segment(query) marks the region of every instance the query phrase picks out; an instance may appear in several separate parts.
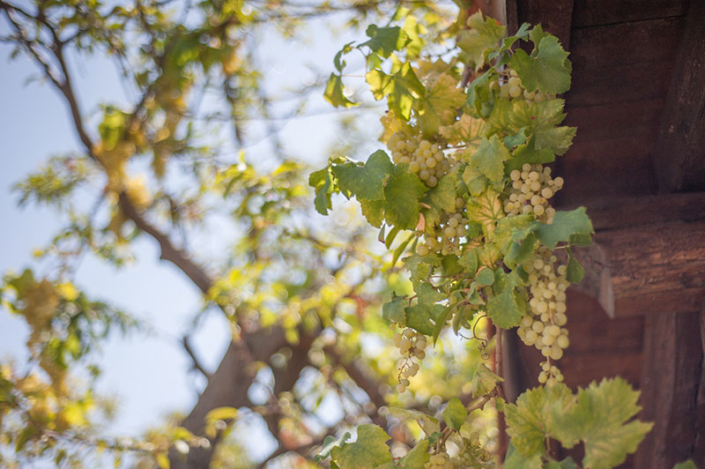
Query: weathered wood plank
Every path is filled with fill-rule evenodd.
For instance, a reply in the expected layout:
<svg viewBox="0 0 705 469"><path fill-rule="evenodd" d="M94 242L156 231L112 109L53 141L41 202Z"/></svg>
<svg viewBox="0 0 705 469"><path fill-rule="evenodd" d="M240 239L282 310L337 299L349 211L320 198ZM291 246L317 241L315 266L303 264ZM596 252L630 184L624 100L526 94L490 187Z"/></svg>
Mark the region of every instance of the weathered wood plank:
<svg viewBox="0 0 705 469"><path fill-rule="evenodd" d="M564 124L577 127L578 131L574 143L580 143L611 139L616 139L633 136L646 137L655 133L658 128L663 108L663 99L657 98L630 102L610 103L591 106L575 106L570 101L566 103L567 118Z"/></svg>
<svg viewBox="0 0 705 469"><path fill-rule="evenodd" d="M588 354L598 351L605 353L641 353L643 346L643 337L644 317L632 317L608 319L597 300L571 287L567 293L568 319L569 317L568 327L570 334L570 346L567 353L578 355Z"/></svg>
<svg viewBox="0 0 705 469"><path fill-rule="evenodd" d="M641 418L655 423L654 427L640 446L636 459L635 467L642 469L660 469L669 468L693 456L694 448L698 433L698 410L696 406L702 370L703 351L701 343L700 312L656 315L646 318L644 355L641 384L643 409Z"/></svg>
<svg viewBox="0 0 705 469"><path fill-rule="evenodd" d="M571 28L573 12L573 0L562 0L559 2L552 0L520 0L516 1L518 13L519 23L528 22L532 24L540 23L545 31L552 33L558 38L565 49L569 51L571 44Z"/></svg>
<svg viewBox="0 0 705 469"><path fill-rule="evenodd" d="M659 183L659 189L663 192L670 192L705 189L705 1L693 1L688 14L678 56L665 102L659 137L653 153L653 159Z"/></svg>
<svg viewBox="0 0 705 469"><path fill-rule="evenodd" d="M595 245L575 253L583 262L587 276L576 288L594 296L610 317L621 317L637 315L659 315L700 311L705 300L705 221L690 223L669 223L640 226L618 230L599 232L595 237Z"/></svg>
<svg viewBox="0 0 705 469"><path fill-rule="evenodd" d="M615 65L629 65L645 62L655 62L674 59L674 51L678 48L682 34L683 18L677 17L633 23L624 23L585 29L574 30L572 34L572 45L570 57L577 75L577 70L586 70L605 73L607 67L611 67Z"/></svg>
<svg viewBox="0 0 705 469"><path fill-rule="evenodd" d="M705 191L695 193L685 193L654 195L649 195L634 197L603 198L584 204L597 232L657 223L690 222L705 220ZM578 206L571 206L564 209L572 209Z"/></svg>
<svg viewBox="0 0 705 469"><path fill-rule="evenodd" d="M595 352L590 354L574 354L568 353L559 361L559 365L563 371L566 385L574 389L587 386L594 381L598 382L606 377L620 376L638 389L642 372L640 370L642 356L641 352L619 353L607 353Z"/></svg>
<svg viewBox="0 0 705 469"><path fill-rule="evenodd" d="M564 189L557 193L557 202L564 205L579 203L583 204L592 199L653 193L655 189L655 181L649 159L649 154L653 144L653 136L645 135L631 135L623 138L575 143L569 152L556 162L556 172L566 179Z"/></svg>
<svg viewBox="0 0 705 469"><path fill-rule="evenodd" d="M575 0L573 20L573 28L580 28L618 23L642 21L684 15L688 4L688 0Z"/></svg>

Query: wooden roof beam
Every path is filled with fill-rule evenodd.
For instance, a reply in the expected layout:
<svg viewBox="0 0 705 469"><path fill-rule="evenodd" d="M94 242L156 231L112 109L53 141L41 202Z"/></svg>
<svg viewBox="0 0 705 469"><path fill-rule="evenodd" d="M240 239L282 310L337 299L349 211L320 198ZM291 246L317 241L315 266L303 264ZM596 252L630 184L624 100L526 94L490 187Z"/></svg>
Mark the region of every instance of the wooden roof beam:
<svg viewBox="0 0 705 469"><path fill-rule="evenodd" d="M587 209L597 231L594 245L584 249L576 249L576 255L582 262L586 272L585 279L575 288L596 299L610 317L689 312L699 312L705 303L705 197L705 193L678 194L639 198L613 199Z"/></svg>
<svg viewBox="0 0 705 469"><path fill-rule="evenodd" d="M705 189L705 0L692 0L688 13L680 47L664 105L659 135L652 156L652 160L659 187L659 191L663 193Z"/></svg>

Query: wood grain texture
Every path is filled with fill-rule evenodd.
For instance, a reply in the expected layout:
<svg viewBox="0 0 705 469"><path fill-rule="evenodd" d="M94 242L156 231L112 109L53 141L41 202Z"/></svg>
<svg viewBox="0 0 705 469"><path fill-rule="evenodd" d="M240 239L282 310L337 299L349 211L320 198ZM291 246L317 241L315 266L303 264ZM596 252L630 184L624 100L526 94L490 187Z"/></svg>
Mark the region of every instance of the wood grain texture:
<svg viewBox="0 0 705 469"><path fill-rule="evenodd" d="M597 233L595 237L595 245L577 252L576 256L582 260L586 273L584 281L576 288L594 296L610 317L619 317L639 315L665 315L670 313L699 312L705 300L705 222L685 223L677 222L641 226Z"/></svg>
<svg viewBox="0 0 705 469"><path fill-rule="evenodd" d="M618 1L610 0L576 0L574 6L574 15L573 20L574 28L580 28L618 23L633 22L684 15L688 4L688 0L622 0Z"/></svg>
<svg viewBox="0 0 705 469"><path fill-rule="evenodd" d="M696 442L703 429L698 427L698 415L704 408L697 409L702 370L703 352L701 335L700 312L654 315L646 319L644 355L641 384L643 409L641 419L654 422L654 427L639 447L634 468L655 469L671 468L677 463L702 453L702 447L696 448Z"/></svg>
<svg viewBox="0 0 705 469"><path fill-rule="evenodd" d="M680 191L700 190L705 189L705 124L705 2L694 0L688 13L684 31L665 102L659 135L653 154L653 160L661 191L666 193Z"/></svg>

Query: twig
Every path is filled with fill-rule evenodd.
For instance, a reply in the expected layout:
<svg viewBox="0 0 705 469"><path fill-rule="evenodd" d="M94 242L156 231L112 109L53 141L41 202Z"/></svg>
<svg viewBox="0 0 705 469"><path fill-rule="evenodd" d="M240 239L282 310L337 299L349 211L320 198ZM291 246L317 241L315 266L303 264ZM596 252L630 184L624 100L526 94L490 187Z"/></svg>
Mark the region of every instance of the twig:
<svg viewBox="0 0 705 469"><path fill-rule="evenodd" d="M205 370L196 356L194 351L191 346L189 342L189 338L186 334L182 339L182 343L184 348L186 352L192 360L193 369L195 369L202 373L207 380L211 380L211 373Z"/></svg>

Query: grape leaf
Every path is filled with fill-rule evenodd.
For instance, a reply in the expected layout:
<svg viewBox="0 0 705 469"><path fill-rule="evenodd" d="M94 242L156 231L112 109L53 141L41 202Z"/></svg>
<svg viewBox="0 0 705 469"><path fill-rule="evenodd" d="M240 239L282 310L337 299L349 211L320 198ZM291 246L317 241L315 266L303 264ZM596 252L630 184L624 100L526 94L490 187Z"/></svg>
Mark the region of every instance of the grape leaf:
<svg viewBox="0 0 705 469"><path fill-rule="evenodd" d="M405 268L409 271L411 275L410 279L415 289L419 287L422 281L428 278L431 274L434 267L439 267L441 264L441 258L435 254L431 254L424 256L414 254L404 259Z"/></svg>
<svg viewBox="0 0 705 469"><path fill-rule="evenodd" d="M554 436L567 448L571 448L580 441L585 442L585 455L582 466L594 469L610 469L619 465L625 461L627 454L635 452L638 445L654 425L636 420L629 421L642 409L637 404L639 392L633 390L627 382L620 378L602 380L599 385L593 382L588 388L581 389L572 405L553 411Z"/></svg>
<svg viewBox="0 0 705 469"><path fill-rule="evenodd" d="M563 50L556 37L548 35L541 39L530 57L522 48L517 50L510 60L510 66L515 70L522 81L522 85L530 92L538 89L546 93L563 93L569 90L571 82L569 66L567 62L568 53Z"/></svg>
<svg viewBox="0 0 705 469"><path fill-rule="evenodd" d="M488 55L492 50L499 47L499 42L505 35L506 28L496 20L492 18L483 19L482 12L478 12L467 19L467 25L470 29L462 31L459 36L458 45L469 57L475 65L475 70L479 70L483 66Z"/></svg>
<svg viewBox="0 0 705 469"><path fill-rule="evenodd" d="M402 229L414 229L419 219L420 208L419 201L427 188L421 181L416 174L409 172L407 164L400 164L393 167L384 189L385 201L385 217L388 223Z"/></svg>
<svg viewBox="0 0 705 469"><path fill-rule="evenodd" d="M470 221L479 223L482 227L483 233L486 237L490 237L494 231L495 225L500 218L504 217L504 213L498 193L490 189L478 197L468 200L467 205L467 213Z"/></svg>
<svg viewBox="0 0 705 469"><path fill-rule="evenodd" d="M309 177L309 185L315 189L315 193L314 204L317 211L323 215L327 215L328 211L332 209L331 194L337 191L334 183L331 179L329 166L325 168L311 173Z"/></svg>
<svg viewBox="0 0 705 469"><path fill-rule="evenodd" d="M542 463L541 455L535 455L530 458L525 458L522 454L518 452L512 443L510 443L503 467L503 469L542 469L543 464Z"/></svg>
<svg viewBox="0 0 705 469"><path fill-rule="evenodd" d="M324 440L323 445L319 453L314 457L314 461L319 462L323 461L329 457L331 452L334 448L339 446L347 442L351 438L351 434L347 432L339 438L336 439L334 436L330 435L326 436Z"/></svg>
<svg viewBox="0 0 705 469"><path fill-rule="evenodd" d="M406 326L406 316L405 309L408 304L408 298L404 296L394 297L390 302L385 303L383 306L383 318L389 322L393 322L402 327Z"/></svg>
<svg viewBox="0 0 705 469"><path fill-rule="evenodd" d="M364 199L359 201L361 205L361 209L363 214L371 225L379 228L384 220L384 210L385 200L377 200L373 201Z"/></svg>
<svg viewBox="0 0 705 469"><path fill-rule="evenodd" d="M595 232L583 206L571 211L560 211L555 214L552 225L538 223L535 231L538 238L544 245L550 249L554 249L558 242L568 242L573 235L589 235Z"/></svg>
<svg viewBox="0 0 705 469"><path fill-rule="evenodd" d="M474 374L471 383L471 392L473 397L476 398L486 395L492 391L503 379L494 373L484 364L480 364Z"/></svg>
<svg viewBox="0 0 705 469"><path fill-rule="evenodd" d="M394 407L389 407L389 414L395 417L403 420L407 420L411 419L417 421L417 422L426 435L430 436L440 431L440 425L438 419L437 419L417 410Z"/></svg>
<svg viewBox="0 0 705 469"><path fill-rule="evenodd" d="M467 410L460 400L457 398L452 398L447 404L442 413L443 418L447 426L457 431L459 431L465 420L468 414Z"/></svg>
<svg viewBox="0 0 705 469"><path fill-rule="evenodd" d="M673 469L698 469L697 467L692 460L689 460L682 463L679 463L675 465Z"/></svg>
<svg viewBox="0 0 705 469"><path fill-rule="evenodd" d="M580 469L575 462L570 456L562 461L558 462L559 461L551 461L547 463L544 467L544 469Z"/></svg>
<svg viewBox="0 0 705 469"><path fill-rule="evenodd" d="M448 74L442 74L429 87L427 86L424 96L418 100L416 109L418 114L417 120L424 136L430 137L437 133L442 123L443 116L450 110L455 117L455 112L463 105L466 99L465 93L461 89L457 88L457 80Z"/></svg>
<svg viewBox="0 0 705 469"><path fill-rule="evenodd" d="M572 254L570 248L566 247L566 251L568 255L569 259L567 266L566 279L570 282L574 284L580 283L585 273L584 269L579 262Z"/></svg>
<svg viewBox="0 0 705 469"><path fill-rule="evenodd" d="M484 268L477 273L475 277L475 283L482 286L488 286L493 284L495 279L494 272L488 268Z"/></svg>
<svg viewBox="0 0 705 469"><path fill-rule="evenodd" d="M425 94L425 89L423 85L416 76L409 62L405 62L396 73L389 75L378 69L371 70L366 76L366 80L376 100L380 100L386 96L388 99L389 108L393 110L397 117L405 120L409 119L414 101Z"/></svg>
<svg viewBox="0 0 705 469"><path fill-rule="evenodd" d="M348 108L357 106L360 104L349 100L344 94L344 89L341 76L331 73L325 88L324 97L329 103L335 107L343 107Z"/></svg>
<svg viewBox="0 0 705 469"><path fill-rule="evenodd" d="M402 469L424 469L425 465L428 461L430 457L428 453L428 440L424 439L417 443L415 447L406 454L398 463L398 467Z"/></svg>
<svg viewBox="0 0 705 469"><path fill-rule="evenodd" d="M485 125L485 122L481 119L476 119L467 114L463 114L460 119L451 125L439 127L439 131L440 135L453 145L462 142L468 143L478 140L483 133Z"/></svg>
<svg viewBox="0 0 705 469"><path fill-rule="evenodd" d="M437 186L430 190L425 198L425 202L437 211L444 211L448 213L453 213L456 209L457 192L458 178L458 170L453 170L439 179Z"/></svg>
<svg viewBox="0 0 705 469"><path fill-rule="evenodd" d="M522 315L522 309L513 289L507 289L502 293L488 299L486 308L488 317L499 327L505 329L509 329L519 325Z"/></svg>
<svg viewBox="0 0 705 469"><path fill-rule="evenodd" d="M464 169L462 176L462 178L470 194L474 197L476 197L483 193L490 183L490 181L474 167L467 165Z"/></svg>
<svg viewBox="0 0 705 469"><path fill-rule="evenodd" d="M470 165L493 182L500 182L504 175L504 162L510 159L511 155L498 136L495 134L489 139L483 138L477 150L470 156Z"/></svg>
<svg viewBox="0 0 705 469"><path fill-rule="evenodd" d="M403 49L409 41L407 33L401 28L397 26L393 27L378 27L377 25L371 24L366 31L367 36L371 39L357 47L367 46L374 53L384 58L388 58L395 51Z"/></svg>
<svg viewBox="0 0 705 469"><path fill-rule="evenodd" d="M406 308L406 319L407 327L411 328L422 334L432 336L434 332L436 322L446 309L446 306L436 304L445 298L443 294L439 292L429 283L422 283L416 290L418 297L416 305Z"/></svg>
<svg viewBox="0 0 705 469"><path fill-rule="evenodd" d="M569 405L573 398L571 390L561 383L559 383L549 388L541 386L527 391L518 397L516 404L505 404L505 415L507 423L507 431L517 451L525 458L532 458L545 452L545 441L552 433L554 417L553 407L558 411Z"/></svg>
<svg viewBox="0 0 705 469"><path fill-rule="evenodd" d="M337 179L338 186L341 192L348 198L354 196L359 200L380 200L384 198L384 186L387 178L392 171L394 166L386 153L382 150L378 150L370 156L364 166L354 163L349 163L333 166L332 170Z"/></svg>
<svg viewBox="0 0 705 469"><path fill-rule="evenodd" d="M532 134L527 142L517 147L512 154L512 158L506 163L505 168L506 172L509 173L514 170L519 169L526 163L532 164L543 164L553 162L555 159L555 153L549 149L544 149L540 150L536 148L535 141L535 136Z"/></svg>
<svg viewBox="0 0 705 469"><path fill-rule="evenodd" d="M373 469L380 465L391 461L392 457L386 442L390 437L383 429L376 425L370 424L362 424L357 429L357 440L353 443L346 443L333 449L331 453L331 459L338 465L340 469Z"/></svg>

